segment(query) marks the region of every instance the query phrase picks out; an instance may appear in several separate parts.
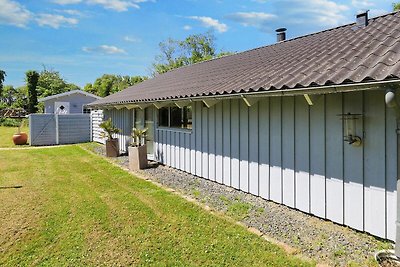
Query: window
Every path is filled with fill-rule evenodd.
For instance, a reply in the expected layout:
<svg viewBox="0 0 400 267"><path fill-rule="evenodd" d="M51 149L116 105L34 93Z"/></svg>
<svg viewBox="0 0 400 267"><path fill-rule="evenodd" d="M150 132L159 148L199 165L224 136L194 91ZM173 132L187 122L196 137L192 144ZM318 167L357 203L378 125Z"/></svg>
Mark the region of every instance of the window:
<svg viewBox="0 0 400 267"><path fill-rule="evenodd" d="M83 108L83 113L86 114L90 114L91 113L91 109Z"/></svg>
<svg viewBox="0 0 400 267"><path fill-rule="evenodd" d="M159 109L159 121L158 125L162 127L182 128L185 129L192 129L192 107L190 106L185 107L181 108L174 106L172 107L166 107Z"/></svg>

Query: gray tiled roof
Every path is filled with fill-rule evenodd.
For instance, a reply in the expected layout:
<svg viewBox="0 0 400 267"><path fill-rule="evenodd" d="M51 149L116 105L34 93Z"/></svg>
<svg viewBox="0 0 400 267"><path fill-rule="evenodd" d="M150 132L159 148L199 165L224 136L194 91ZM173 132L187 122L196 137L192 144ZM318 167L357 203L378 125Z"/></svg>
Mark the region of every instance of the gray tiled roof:
<svg viewBox="0 0 400 267"><path fill-rule="evenodd" d="M370 82L398 79L400 75L400 11L369 20L369 25L363 28L356 27L356 24L351 24L255 49L173 70L97 101L91 104L111 104L137 102L149 102L159 100L174 99L273 90L281 90L330 85Z"/></svg>

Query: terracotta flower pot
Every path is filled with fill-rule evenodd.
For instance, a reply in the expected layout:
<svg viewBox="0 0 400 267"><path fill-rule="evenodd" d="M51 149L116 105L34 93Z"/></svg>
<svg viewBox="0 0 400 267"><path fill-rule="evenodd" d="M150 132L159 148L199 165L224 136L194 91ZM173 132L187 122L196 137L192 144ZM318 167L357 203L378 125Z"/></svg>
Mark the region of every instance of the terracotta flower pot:
<svg viewBox="0 0 400 267"><path fill-rule="evenodd" d="M109 157L118 157L119 155L119 143L117 138L110 140L106 140L106 156Z"/></svg>
<svg viewBox="0 0 400 267"><path fill-rule="evenodd" d="M128 149L129 155L129 169L132 170L145 169L147 166L147 147L148 146L144 145L143 146L135 147L131 147L131 145Z"/></svg>
<svg viewBox="0 0 400 267"><path fill-rule="evenodd" d="M14 144L17 145L25 145L27 144L28 136L26 133L22 132L20 133L14 134L12 139L13 139Z"/></svg>

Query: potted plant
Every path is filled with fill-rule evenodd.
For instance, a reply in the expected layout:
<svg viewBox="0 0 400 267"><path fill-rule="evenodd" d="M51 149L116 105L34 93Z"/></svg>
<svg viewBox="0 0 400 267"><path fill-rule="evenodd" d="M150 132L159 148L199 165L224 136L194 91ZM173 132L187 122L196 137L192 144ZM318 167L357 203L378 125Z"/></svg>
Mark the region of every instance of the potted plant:
<svg viewBox="0 0 400 267"><path fill-rule="evenodd" d="M130 170L134 170L143 169L147 167L147 150L146 141L145 137L146 137L147 128L141 129L133 128L131 136L132 138L132 142L128 149L129 155L129 166Z"/></svg>
<svg viewBox="0 0 400 267"><path fill-rule="evenodd" d="M21 128L24 126L25 122L25 120L21 120L21 123L19 124L17 133L13 135L13 143L16 145L26 145L28 140L28 136L27 133L23 132L21 132Z"/></svg>
<svg viewBox="0 0 400 267"><path fill-rule="evenodd" d="M116 134L120 132L120 129L114 126L110 117L108 120L104 121L99 125L104 131L102 134L102 138L107 138L106 143L106 156L109 157L118 157L119 153L119 145L118 138L114 138L112 134Z"/></svg>

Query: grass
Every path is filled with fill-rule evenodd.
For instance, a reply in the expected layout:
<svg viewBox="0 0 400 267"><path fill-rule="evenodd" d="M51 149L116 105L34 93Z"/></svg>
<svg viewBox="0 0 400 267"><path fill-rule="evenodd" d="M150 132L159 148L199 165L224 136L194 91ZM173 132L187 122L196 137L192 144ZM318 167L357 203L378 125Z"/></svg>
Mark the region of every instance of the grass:
<svg viewBox="0 0 400 267"><path fill-rule="evenodd" d="M158 266L307 266L313 265L286 254L282 249L252 234L242 227L223 217L210 214L199 207L146 181L136 178L100 157L90 154L78 146L70 146L50 149L20 150L0 151L0 266L86 266L113 265L120 266L135 265Z"/></svg>
<svg viewBox="0 0 400 267"><path fill-rule="evenodd" d="M12 140L12 136L18 131L18 127L8 127L0 126L0 148L7 148L16 147L13 142ZM26 127L24 127L20 130L27 133L29 133L29 129Z"/></svg>

